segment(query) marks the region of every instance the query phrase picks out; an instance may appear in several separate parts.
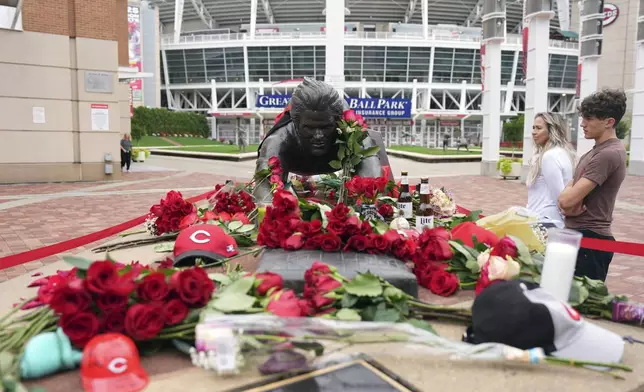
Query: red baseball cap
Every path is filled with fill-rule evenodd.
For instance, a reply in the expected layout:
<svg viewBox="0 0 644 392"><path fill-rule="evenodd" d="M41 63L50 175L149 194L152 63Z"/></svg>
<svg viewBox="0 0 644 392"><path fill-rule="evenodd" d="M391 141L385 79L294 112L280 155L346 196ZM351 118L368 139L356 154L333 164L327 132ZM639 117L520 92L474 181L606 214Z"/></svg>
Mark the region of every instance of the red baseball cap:
<svg viewBox="0 0 644 392"><path fill-rule="evenodd" d="M148 375L141 366L138 351L133 341L125 335L117 333L100 334L91 339L84 348L81 363L81 377L84 390L88 392L109 392L113 391L126 392L137 392L143 390L149 383Z"/></svg>
<svg viewBox="0 0 644 392"><path fill-rule="evenodd" d="M175 266L182 265L193 265L196 258L206 259L214 262L234 256L238 254L238 247L234 238L226 233L222 228L216 225L206 224L197 224L189 227L181 231L178 236L174 246L174 262Z"/></svg>

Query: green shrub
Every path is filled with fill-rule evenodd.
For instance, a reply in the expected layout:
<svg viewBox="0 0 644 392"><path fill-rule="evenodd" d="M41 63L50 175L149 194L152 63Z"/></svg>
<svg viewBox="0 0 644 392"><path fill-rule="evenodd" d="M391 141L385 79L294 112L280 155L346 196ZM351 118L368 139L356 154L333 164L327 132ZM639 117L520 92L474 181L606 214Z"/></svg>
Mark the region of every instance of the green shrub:
<svg viewBox="0 0 644 392"><path fill-rule="evenodd" d="M524 128L524 115L521 114L514 118L509 121L503 123L503 129L502 127L503 137L504 142L519 143L523 138Z"/></svg>
<svg viewBox="0 0 644 392"><path fill-rule="evenodd" d="M211 134L207 118L203 114L192 112L180 112L170 111L165 108L156 108L138 107L134 109L134 115L132 118L132 128L134 129L135 125L143 128L145 134L161 134L162 136L169 135L187 135L195 137L207 137Z"/></svg>
<svg viewBox="0 0 644 392"><path fill-rule="evenodd" d="M132 140L135 142L139 142L143 136L146 136L146 131L144 127L141 124L132 122L131 127L131 132L130 132Z"/></svg>
<svg viewBox="0 0 644 392"><path fill-rule="evenodd" d="M630 131L631 125L630 120L626 118L621 120L615 128L616 131L616 135L618 139L625 139Z"/></svg>
<svg viewBox="0 0 644 392"><path fill-rule="evenodd" d="M498 160L496 165L497 171L499 171L505 176L509 174L512 170L512 163L518 163L522 164L523 162L522 158L513 158L503 157Z"/></svg>

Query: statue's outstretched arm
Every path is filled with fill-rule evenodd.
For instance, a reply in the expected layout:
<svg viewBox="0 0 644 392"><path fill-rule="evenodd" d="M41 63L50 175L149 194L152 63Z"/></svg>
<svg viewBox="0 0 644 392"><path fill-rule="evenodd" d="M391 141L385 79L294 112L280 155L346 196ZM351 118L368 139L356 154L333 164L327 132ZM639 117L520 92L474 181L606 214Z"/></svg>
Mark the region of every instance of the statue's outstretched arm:
<svg viewBox="0 0 644 392"><path fill-rule="evenodd" d="M360 162L356 168L356 172L355 174L361 177L380 177L382 173L381 163L378 154L369 157L364 159ZM362 143L362 147L366 149L377 145L375 141L370 137L366 137ZM382 145L381 149L385 147Z"/></svg>
<svg viewBox="0 0 644 392"><path fill-rule="evenodd" d="M282 147L284 144L277 134L273 134L268 136L262 143L258 158L256 162L256 172L269 168L268 162L271 157L276 156L282 161ZM271 185L269 180L267 179L258 184L254 189L254 193L255 201L258 206L269 205L272 203ZM282 175L284 177L286 173Z"/></svg>

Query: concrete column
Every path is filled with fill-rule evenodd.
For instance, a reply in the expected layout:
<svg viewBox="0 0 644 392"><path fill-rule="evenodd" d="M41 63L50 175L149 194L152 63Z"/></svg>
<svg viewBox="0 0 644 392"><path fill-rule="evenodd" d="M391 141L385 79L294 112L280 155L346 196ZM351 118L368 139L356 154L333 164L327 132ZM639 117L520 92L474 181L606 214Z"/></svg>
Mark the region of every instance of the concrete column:
<svg viewBox="0 0 644 392"><path fill-rule="evenodd" d="M418 111L417 106L417 79L413 79L412 87L411 106L411 112L412 116Z"/></svg>
<svg viewBox="0 0 644 392"><path fill-rule="evenodd" d="M638 25L636 49L636 59L634 80L633 103L632 124L630 136L630 158L629 162L628 173L633 175L644 176L644 36L644 7L641 1L638 13Z"/></svg>
<svg viewBox="0 0 644 392"><path fill-rule="evenodd" d="M465 113L467 110L466 111L467 101L467 81L463 80L461 86L461 94L459 104L459 108L461 113Z"/></svg>
<svg viewBox="0 0 644 392"><path fill-rule="evenodd" d="M366 79L364 78L361 79L360 97L361 98L365 98L367 97L366 88Z"/></svg>
<svg viewBox="0 0 644 392"><path fill-rule="evenodd" d="M532 135L532 129L535 115L540 112L548 112L548 106L548 54L550 19L554 16L554 12L550 9L550 3L539 0L527 0L526 7L530 13L523 16L527 22L528 34L528 45L526 75L525 112L523 143L523 163L521 180L525 182L529 168L530 161L534 153L534 145Z"/></svg>
<svg viewBox="0 0 644 392"><path fill-rule="evenodd" d="M174 42L179 43L181 31L184 7L185 0L175 0L174 24Z"/></svg>
<svg viewBox="0 0 644 392"><path fill-rule="evenodd" d="M483 146L481 168L481 175L492 176L497 176L496 165L499 158L501 122L500 116L501 112L501 45L506 39L506 6L505 1L491 0L484 0L482 14L483 38L481 47L483 71L482 79L483 85Z"/></svg>
<svg viewBox="0 0 644 392"><path fill-rule="evenodd" d="M603 40L603 36L601 28L604 16L603 11L603 0L583 0L580 4L579 10L580 12L580 57L581 70L579 90L579 97L580 103L586 97L597 91L598 83L598 70L599 60L601 56L601 45ZM577 157L580 157L593 148L594 142L592 139L585 139L583 131L580 126L577 135ZM581 125L581 119L578 124Z"/></svg>
<svg viewBox="0 0 644 392"><path fill-rule="evenodd" d="M422 11L422 24L423 38L425 39L429 39L428 28L428 0L421 0L422 2L421 13Z"/></svg>
<svg viewBox="0 0 644 392"><path fill-rule="evenodd" d="M249 30L250 38L253 39L255 38L256 29L257 13L257 4L258 0L251 0L251 6L250 25Z"/></svg>
<svg viewBox="0 0 644 392"><path fill-rule="evenodd" d="M218 107L218 101L216 87L216 80L211 78L211 112L213 113L217 111ZM211 137L215 140L217 136L216 117L213 114L211 125Z"/></svg>
<svg viewBox="0 0 644 392"><path fill-rule="evenodd" d="M326 0L326 31L325 38L326 42L325 81L335 87L338 91L341 97L344 96L344 44L345 4L345 0Z"/></svg>

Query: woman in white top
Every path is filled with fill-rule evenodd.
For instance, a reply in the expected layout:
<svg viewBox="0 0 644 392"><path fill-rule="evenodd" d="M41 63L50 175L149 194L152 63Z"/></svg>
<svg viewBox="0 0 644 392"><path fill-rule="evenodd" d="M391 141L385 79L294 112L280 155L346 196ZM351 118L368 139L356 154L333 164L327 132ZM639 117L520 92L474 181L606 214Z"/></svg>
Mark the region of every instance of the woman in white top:
<svg viewBox="0 0 644 392"><path fill-rule="evenodd" d="M528 202L527 209L541 218L550 221L559 227L564 227L564 219L557 205L558 197L568 183L572 179L575 162L575 151L567 140L567 124L564 118L556 113L540 113L535 116L532 133L535 147L535 153L531 161L526 183L528 187Z"/></svg>

